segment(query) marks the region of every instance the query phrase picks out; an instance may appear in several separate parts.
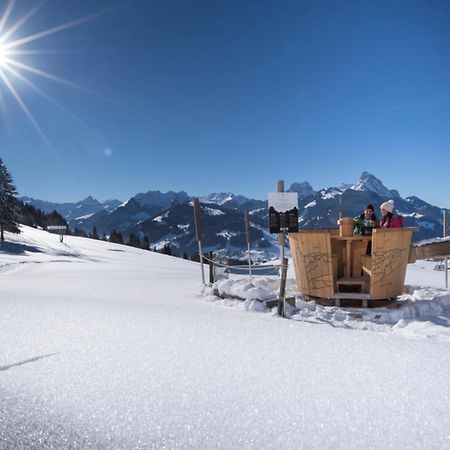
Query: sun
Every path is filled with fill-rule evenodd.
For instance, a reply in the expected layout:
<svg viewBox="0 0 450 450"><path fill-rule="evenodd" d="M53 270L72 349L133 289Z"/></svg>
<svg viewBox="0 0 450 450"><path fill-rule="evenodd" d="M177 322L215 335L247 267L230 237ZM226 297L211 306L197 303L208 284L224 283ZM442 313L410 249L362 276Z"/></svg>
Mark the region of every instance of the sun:
<svg viewBox="0 0 450 450"><path fill-rule="evenodd" d="M0 11L0 108L5 97L2 91L9 93L17 103L44 141L50 145L48 140L18 89L16 81L18 80L52 103L57 103L33 82L33 78L44 78L72 87L83 89L76 85L66 80L37 67L24 62L23 57L29 55L43 55L51 53L57 53L57 49L51 52L40 50L33 45L33 49L27 48L27 44L44 38L48 36L82 24L104 14L108 10L48 28L39 32L23 36L23 32L26 24L46 1L42 1L25 13L25 15L11 25L9 21L16 0L9 0L3 12Z"/></svg>

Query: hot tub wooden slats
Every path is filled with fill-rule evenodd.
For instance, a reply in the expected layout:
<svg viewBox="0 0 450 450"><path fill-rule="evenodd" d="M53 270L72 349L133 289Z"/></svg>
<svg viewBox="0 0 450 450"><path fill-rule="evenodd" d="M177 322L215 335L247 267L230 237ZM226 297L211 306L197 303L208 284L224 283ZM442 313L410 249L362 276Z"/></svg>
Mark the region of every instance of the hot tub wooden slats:
<svg viewBox="0 0 450 450"><path fill-rule="evenodd" d="M300 291L305 295L314 297L329 298L334 297L334 285L332 263L330 233L326 230L323 231L315 230L303 231L296 233L290 233L289 236L291 251L295 266L297 282Z"/></svg>
<svg viewBox="0 0 450 450"><path fill-rule="evenodd" d="M372 237L372 252L370 257L363 257L363 270L370 275L370 295L371 299L379 299L392 298L402 294L406 272L413 229L407 228L400 229L380 229L374 230Z"/></svg>
<svg viewBox="0 0 450 450"><path fill-rule="evenodd" d="M290 233L289 238L299 291L306 297L328 299L334 298L357 297L373 300L393 298L402 294L411 244L411 239L414 228L403 228L399 229L375 229L372 236L372 250L371 255L365 255L369 238L350 237L346 238L338 237L333 233L333 238L329 230L303 230L296 233ZM362 268L369 277L367 283L352 282L360 278ZM336 282L347 271L346 283ZM345 292L352 285L356 288L349 290L358 292Z"/></svg>

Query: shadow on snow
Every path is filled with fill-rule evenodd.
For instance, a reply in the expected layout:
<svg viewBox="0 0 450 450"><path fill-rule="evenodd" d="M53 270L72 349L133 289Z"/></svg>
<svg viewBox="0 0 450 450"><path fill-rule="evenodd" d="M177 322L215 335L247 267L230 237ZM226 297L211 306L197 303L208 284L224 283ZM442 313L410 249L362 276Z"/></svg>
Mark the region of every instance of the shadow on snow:
<svg viewBox="0 0 450 450"><path fill-rule="evenodd" d="M4 366L0 366L0 371L5 371L11 368L38 361L42 359L50 357L59 354L59 352L57 353L53 353L35 357L22 361L12 364Z"/></svg>

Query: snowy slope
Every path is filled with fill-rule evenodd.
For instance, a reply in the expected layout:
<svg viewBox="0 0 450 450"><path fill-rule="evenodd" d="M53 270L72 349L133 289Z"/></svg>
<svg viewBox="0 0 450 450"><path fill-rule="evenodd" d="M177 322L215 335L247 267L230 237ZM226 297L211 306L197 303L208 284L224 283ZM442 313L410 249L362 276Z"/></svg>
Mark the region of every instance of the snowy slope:
<svg viewBox="0 0 450 450"><path fill-rule="evenodd" d="M449 386L450 348L449 341L423 337L410 339L398 334L276 318L272 313L248 313L245 308L214 302L201 292L199 264L128 247L68 236L61 245L57 236L25 227L22 236L7 235L8 242L0 251L0 448L81 448L110 449L189 448L197 449L326 448L446 448L450 446ZM417 271L431 272L418 266Z"/></svg>

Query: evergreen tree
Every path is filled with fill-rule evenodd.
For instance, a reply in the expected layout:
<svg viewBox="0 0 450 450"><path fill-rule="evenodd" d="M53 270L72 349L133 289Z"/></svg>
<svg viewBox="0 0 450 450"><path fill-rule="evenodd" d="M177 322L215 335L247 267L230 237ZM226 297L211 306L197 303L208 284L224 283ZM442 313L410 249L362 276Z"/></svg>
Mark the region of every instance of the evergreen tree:
<svg viewBox="0 0 450 450"><path fill-rule="evenodd" d="M162 253L167 255L171 255L172 254L171 249L169 244L165 244L162 250Z"/></svg>
<svg viewBox="0 0 450 450"><path fill-rule="evenodd" d="M121 233L114 229L113 229L111 233L110 232L109 242L121 244L123 244L123 237Z"/></svg>
<svg viewBox="0 0 450 450"><path fill-rule="evenodd" d="M126 245L136 247L136 235L135 237L134 233L130 233L128 241L126 244Z"/></svg>
<svg viewBox="0 0 450 450"><path fill-rule="evenodd" d="M88 237L86 232L83 230L79 228L75 228L74 232L73 233L74 236L87 237Z"/></svg>
<svg viewBox="0 0 450 450"><path fill-rule="evenodd" d="M59 213L55 210L50 213L45 213L41 210L30 204L17 200L16 205L17 203L18 218L17 222L31 227L38 228L46 229L47 226L52 225L59 225L68 227L66 219ZM67 230L66 234L69 234L69 230Z"/></svg>
<svg viewBox="0 0 450 450"><path fill-rule="evenodd" d="M149 239L147 235L145 235L142 242L142 248L146 250L150 250L150 243Z"/></svg>
<svg viewBox="0 0 450 450"><path fill-rule="evenodd" d="M135 239L134 246L138 248L142 248L142 243L140 238L138 234Z"/></svg>
<svg viewBox="0 0 450 450"><path fill-rule="evenodd" d="M184 250L182 258L187 260L188 258L187 252L185 251Z"/></svg>
<svg viewBox="0 0 450 450"><path fill-rule="evenodd" d="M46 215L46 225L55 225L66 226L68 225L66 220L55 210L54 209L51 213L47 214Z"/></svg>
<svg viewBox="0 0 450 450"><path fill-rule="evenodd" d="M20 233L17 222L18 218L17 201L16 197L17 191L12 178L0 157L0 238L3 243L4 239L4 231L6 230L15 233Z"/></svg>
<svg viewBox="0 0 450 450"><path fill-rule="evenodd" d="M98 240L100 239L98 234L96 226L94 226L93 229L92 233L89 236L90 238Z"/></svg>

